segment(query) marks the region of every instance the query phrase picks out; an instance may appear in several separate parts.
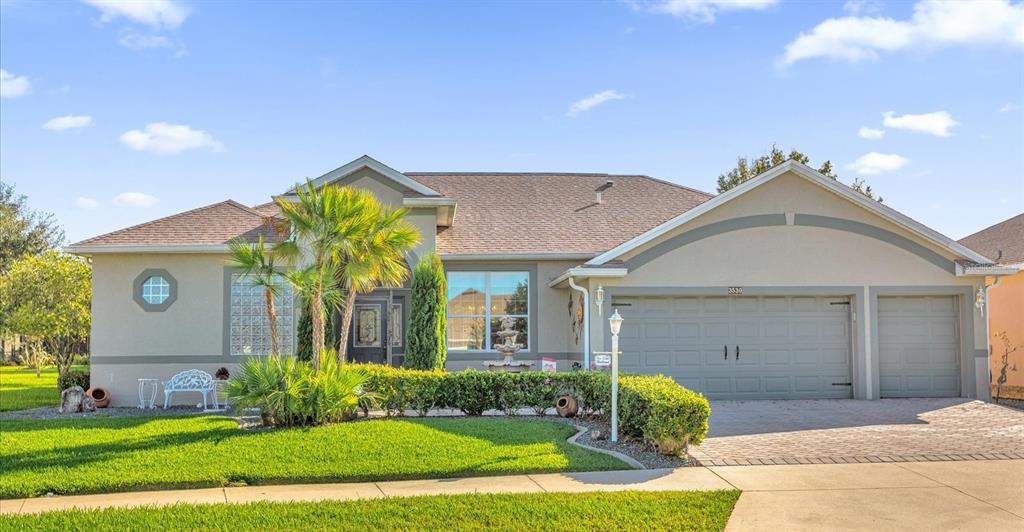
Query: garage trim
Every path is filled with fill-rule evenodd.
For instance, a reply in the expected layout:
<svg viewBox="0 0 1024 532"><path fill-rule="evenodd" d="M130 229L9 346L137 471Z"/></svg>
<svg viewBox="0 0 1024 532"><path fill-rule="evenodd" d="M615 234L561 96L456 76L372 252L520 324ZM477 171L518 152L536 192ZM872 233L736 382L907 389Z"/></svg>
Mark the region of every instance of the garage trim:
<svg viewBox="0 0 1024 532"><path fill-rule="evenodd" d="M869 319L872 332L878 330L878 296L958 296L959 301L960 349L960 365L961 369L960 382L961 397L978 397L976 378L975 358L988 358L988 351L975 349L974 313L971 307L973 287L969 286L888 286L884 287L872 286L868 292L870 303ZM880 340L877 334L873 334L871 340L871 352L876 354L880 352ZM876 371L871 375L872 389L880 390L880 371Z"/></svg>

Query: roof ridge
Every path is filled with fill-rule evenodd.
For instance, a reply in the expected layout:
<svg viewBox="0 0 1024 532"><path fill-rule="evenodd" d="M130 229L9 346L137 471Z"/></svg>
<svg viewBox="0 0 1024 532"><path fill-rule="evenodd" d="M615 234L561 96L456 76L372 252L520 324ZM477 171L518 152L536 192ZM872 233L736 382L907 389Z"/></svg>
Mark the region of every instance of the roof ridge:
<svg viewBox="0 0 1024 532"><path fill-rule="evenodd" d="M94 236L70 245L73 246L86 245L91 241L123 233L144 227L150 226L159 222L178 218L186 215L213 208L222 205L230 205L243 208L247 212L262 217L264 216L243 206L231 199L227 199L185 211L173 214L106 233Z"/></svg>
<svg viewBox="0 0 1024 532"><path fill-rule="evenodd" d="M253 208L245 205L230 198L220 203L223 203L231 205L251 214L265 218L266 216L261 213Z"/></svg>
<svg viewBox="0 0 1024 532"><path fill-rule="evenodd" d="M639 174L638 176L656 182L680 188L686 190L704 195L708 197L708 199L715 197L715 194L697 189L684 185L659 178L658 178L643 174Z"/></svg>

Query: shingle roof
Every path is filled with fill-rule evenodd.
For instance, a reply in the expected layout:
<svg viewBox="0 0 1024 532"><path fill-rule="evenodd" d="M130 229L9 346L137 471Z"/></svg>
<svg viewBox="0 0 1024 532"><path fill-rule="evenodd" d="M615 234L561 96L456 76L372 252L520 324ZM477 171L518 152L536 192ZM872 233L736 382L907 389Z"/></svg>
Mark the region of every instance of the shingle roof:
<svg viewBox="0 0 1024 532"><path fill-rule="evenodd" d="M959 243L979 253L1000 264L1015 264L1024 263L1024 213L1023 213L961 239Z"/></svg>
<svg viewBox="0 0 1024 532"><path fill-rule="evenodd" d="M191 245L214 244L225 244L237 237L254 243L261 234L268 241L279 241L281 237L276 223L260 212L231 200L220 202L98 236L73 244L72 247L88 246Z"/></svg>
<svg viewBox="0 0 1024 532"><path fill-rule="evenodd" d="M438 229L436 248L440 254L511 254L596 253L605 251L686 211L711 198L710 194L645 176L571 173L459 173L407 172L406 175L458 201L453 226ZM609 181L615 185L604 192L601 205L595 202L595 189Z"/></svg>
<svg viewBox="0 0 1024 532"><path fill-rule="evenodd" d="M265 216L276 216L281 213L281 209L275 201L269 202L253 206L252 209L256 211Z"/></svg>

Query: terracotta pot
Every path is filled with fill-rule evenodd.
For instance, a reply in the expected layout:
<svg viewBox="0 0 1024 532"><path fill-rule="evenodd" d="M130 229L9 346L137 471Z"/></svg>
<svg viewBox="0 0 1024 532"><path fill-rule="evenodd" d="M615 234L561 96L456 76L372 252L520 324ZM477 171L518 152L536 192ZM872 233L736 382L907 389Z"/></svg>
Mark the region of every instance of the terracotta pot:
<svg viewBox="0 0 1024 532"><path fill-rule="evenodd" d="M555 406L557 414L561 417L574 417L578 411L578 404L576 398L570 395L557 397Z"/></svg>
<svg viewBox="0 0 1024 532"><path fill-rule="evenodd" d="M109 392L105 389L101 387L96 387L94 388L90 388L86 393L94 400L96 408L105 408L109 405L111 400Z"/></svg>

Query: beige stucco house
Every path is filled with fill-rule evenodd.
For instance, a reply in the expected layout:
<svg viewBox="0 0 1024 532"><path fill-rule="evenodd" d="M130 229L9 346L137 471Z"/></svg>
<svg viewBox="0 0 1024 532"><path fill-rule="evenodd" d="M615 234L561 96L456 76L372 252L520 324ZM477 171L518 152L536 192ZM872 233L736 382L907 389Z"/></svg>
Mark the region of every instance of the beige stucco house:
<svg viewBox="0 0 1024 532"><path fill-rule="evenodd" d="M540 173L401 173L365 155L316 179L314 183L363 187L391 205L405 207L424 237L409 262L434 249L442 256L449 279L449 370L476 367L499 357L491 348L500 317L511 316L525 337L521 360L555 359L559 369L591 366L591 353L610 349L607 317L616 309L625 319L621 336L623 371L666 374L712 398L783 399L792 398L989 397L989 362L984 319L977 296L986 276L1002 274L987 258L801 164L791 161L718 196L640 175ZM111 390L115 404L136 404L138 378L165 378L183 369L232 369L243 356L259 356L268 350L261 292L226 263L227 242L234 238L279 240L274 203L249 207L229 200L79 242L69 249L93 262L92 381ZM408 289L382 289L357 301L351 351L357 360L401 364L408 311ZM286 292L280 300L282 337L291 349L298 309Z"/></svg>

